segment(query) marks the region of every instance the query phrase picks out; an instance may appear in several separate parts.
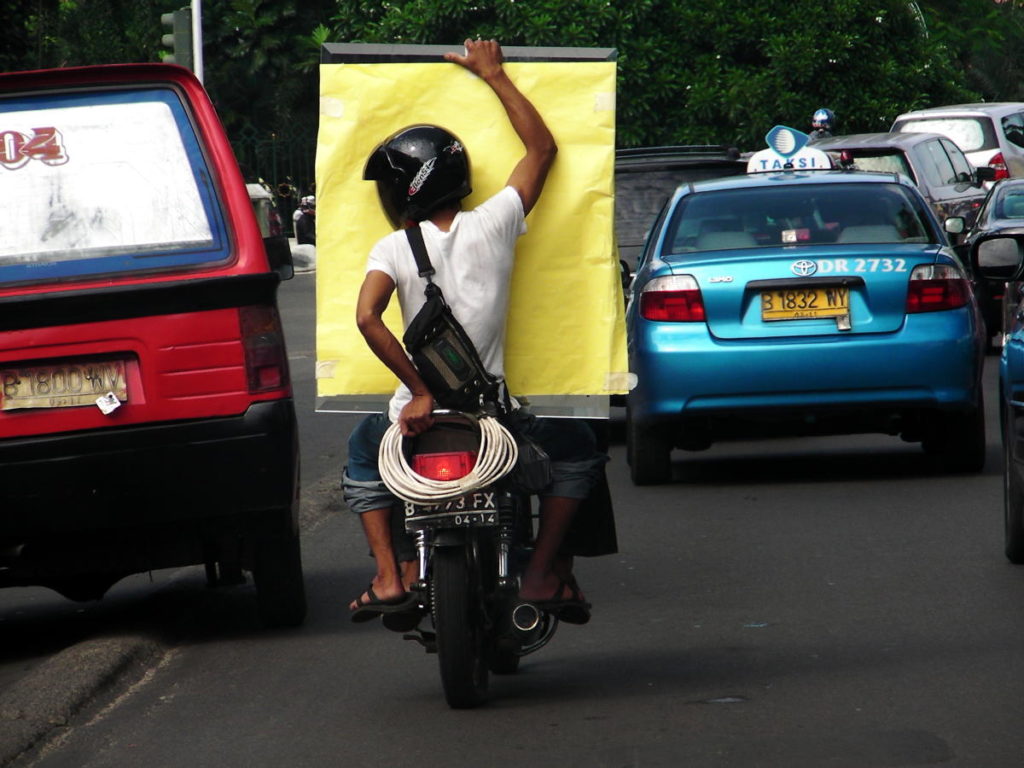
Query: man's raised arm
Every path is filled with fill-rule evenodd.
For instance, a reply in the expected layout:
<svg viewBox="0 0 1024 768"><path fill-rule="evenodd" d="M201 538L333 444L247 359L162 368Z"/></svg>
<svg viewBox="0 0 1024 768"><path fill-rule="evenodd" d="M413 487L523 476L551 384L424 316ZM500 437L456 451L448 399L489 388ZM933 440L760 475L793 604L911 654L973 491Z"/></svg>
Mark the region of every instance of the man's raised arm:
<svg viewBox="0 0 1024 768"><path fill-rule="evenodd" d="M511 124L523 143L526 153L513 170L506 184L517 190L523 203L524 212L528 214L536 203L541 193L549 170L557 152L557 147L553 137L533 104L524 96L510 79L502 66L503 58L500 45L495 41L465 40L466 54L446 53L444 59L461 65L481 78L489 85L498 97L504 108Z"/></svg>

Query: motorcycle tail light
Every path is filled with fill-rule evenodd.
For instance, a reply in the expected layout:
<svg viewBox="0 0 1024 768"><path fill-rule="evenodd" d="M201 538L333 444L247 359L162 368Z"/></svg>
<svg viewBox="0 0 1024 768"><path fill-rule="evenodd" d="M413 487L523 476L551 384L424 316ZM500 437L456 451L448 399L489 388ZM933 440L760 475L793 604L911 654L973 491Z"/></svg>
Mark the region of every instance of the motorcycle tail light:
<svg viewBox="0 0 1024 768"><path fill-rule="evenodd" d="M441 481L459 480L469 474L475 465L477 457L476 452L467 451L463 452L455 452L420 454L413 455L412 470L417 474L424 478Z"/></svg>
<svg viewBox="0 0 1024 768"><path fill-rule="evenodd" d="M249 392L254 393L266 392L287 387L289 382L288 367L283 332L278 311L272 306L257 306L239 307L239 317Z"/></svg>
<svg viewBox="0 0 1024 768"><path fill-rule="evenodd" d="M965 306L969 302L971 290L968 282L958 268L951 265L934 264L916 266L910 276L908 288L906 311L909 314L956 309Z"/></svg>
<svg viewBox="0 0 1024 768"><path fill-rule="evenodd" d="M995 172L995 180L1009 178L1010 175L1002 153L998 153L990 158L988 164Z"/></svg>
<svg viewBox="0 0 1024 768"><path fill-rule="evenodd" d="M673 322L703 322L706 318L702 295L695 278L689 275L672 275L653 279L645 285L641 293L639 309L641 317L647 320Z"/></svg>

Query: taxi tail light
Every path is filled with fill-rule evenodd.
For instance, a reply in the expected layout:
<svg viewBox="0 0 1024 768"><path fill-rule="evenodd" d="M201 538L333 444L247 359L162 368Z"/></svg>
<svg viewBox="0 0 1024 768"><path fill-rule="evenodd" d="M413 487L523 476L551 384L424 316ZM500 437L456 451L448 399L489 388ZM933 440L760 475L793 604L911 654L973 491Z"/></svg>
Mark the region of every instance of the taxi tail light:
<svg viewBox="0 0 1024 768"><path fill-rule="evenodd" d="M257 305L238 308L249 393L254 394L288 387L289 382L287 358L281 321L277 310L272 306Z"/></svg>
<svg viewBox="0 0 1024 768"><path fill-rule="evenodd" d="M991 157L988 162L988 166L992 168L995 172L995 180L1009 178L1010 174L1003 155L1001 152Z"/></svg>
<svg viewBox="0 0 1024 768"><path fill-rule="evenodd" d="M640 296L640 315L645 319L655 321L680 322L704 322L706 318L702 295L695 278L689 275L674 275L652 279L643 289Z"/></svg>
<svg viewBox="0 0 1024 768"><path fill-rule="evenodd" d="M970 285L958 268L951 265L934 264L936 265L920 265L914 268L910 276L908 289L906 309L907 314L949 310L960 308L968 304L971 293Z"/></svg>
<svg viewBox="0 0 1024 768"><path fill-rule="evenodd" d="M472 451L417 454L413 457L412 470L423 478L441 481L459 480L471 472L476 463L477 453Z"/></svg>

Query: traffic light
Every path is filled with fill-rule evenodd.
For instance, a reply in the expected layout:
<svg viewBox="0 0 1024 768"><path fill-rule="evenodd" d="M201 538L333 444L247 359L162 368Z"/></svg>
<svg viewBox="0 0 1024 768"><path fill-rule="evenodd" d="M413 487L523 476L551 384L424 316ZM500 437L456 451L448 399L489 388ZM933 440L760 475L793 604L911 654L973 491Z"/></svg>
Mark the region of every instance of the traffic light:
<svg viewBox="0 0 1024 768"><path fill-rule="evenodd" d="M169 28L171 32L162 36L161 41L163 47L173 52L162 57L163 62L179 64L190 69L194 69L194 63L192 33L192 12L190 8L186 7L161 15L161 22L164 27Z"/></svg>

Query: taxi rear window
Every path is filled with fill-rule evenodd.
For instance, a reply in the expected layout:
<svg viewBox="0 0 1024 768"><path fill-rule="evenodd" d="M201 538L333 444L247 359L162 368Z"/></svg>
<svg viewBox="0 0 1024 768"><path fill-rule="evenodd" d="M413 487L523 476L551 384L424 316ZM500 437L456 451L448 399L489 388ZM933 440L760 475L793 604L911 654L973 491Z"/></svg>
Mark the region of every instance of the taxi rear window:
<svg viewBox="0 0 1024 768"><path fill-rule="evenodd" d="M852 153L856 170L903 174L916 183L918 182L904 154L899 151L875 151L857 150Z"/></svg>
<svg viewBox="0 0 1024 768"><path fill-rule="evenodd" d="M934 242L934 236L921 203L898 184L808 184L697 192L683 198L673 215L666 234L665 252L670 254L765 247L782 247L839 243L917 243Z"/></svg>
<svg viewBox="0 0 1024 768"><path fill-rule="evenodd" d="M0 284L70 280L108 274L171 270L224 261L231 255L229 239L210 171L188 114L176 91L168 87L41 94L0 99L0 209L5 211L6 230L0 242Z"/></svg>

